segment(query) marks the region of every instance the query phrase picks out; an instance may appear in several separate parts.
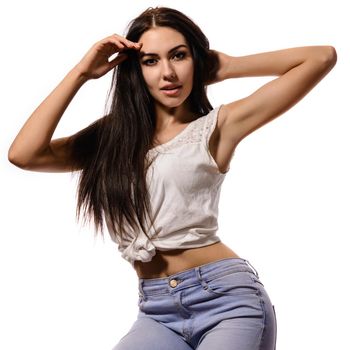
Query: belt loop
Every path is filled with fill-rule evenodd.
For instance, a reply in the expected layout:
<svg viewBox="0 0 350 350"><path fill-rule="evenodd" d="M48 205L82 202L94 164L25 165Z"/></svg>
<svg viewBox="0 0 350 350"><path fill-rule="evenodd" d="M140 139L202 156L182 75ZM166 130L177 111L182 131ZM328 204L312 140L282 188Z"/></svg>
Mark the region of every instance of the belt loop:
<svg viewBox="0 0 350 350"><path fill-rule="evenodd" d="M145 295L143 291L143 282L142 278L139 278L138 286L139 288L138 287L139 291L139 295L144 299L146 299Z"/></svg>
<svg viewBox="0 0 350 350"><path fill-rule="evenodd" d="M203 288L206 290L208 289L208 285L207 284L203 279L201 273L201 267L199 266L197 267L195 267L195 269L196 275Z"/></svg>
<svg viewBox="0 0 350 350"><path fill-rule="evenodd" d="M256 269L252 266L248 260L244 259L244 260L248 265L249 266L252 268L258 278L259 278L259 275Z"/></svg>
<svg viewBox="0 0 350 350"><path fill-rule="evenodd" d="M198 267L195 267L195 272L197 277L200 282L202 279L200 271L200 267L196 266Z"/></svg>

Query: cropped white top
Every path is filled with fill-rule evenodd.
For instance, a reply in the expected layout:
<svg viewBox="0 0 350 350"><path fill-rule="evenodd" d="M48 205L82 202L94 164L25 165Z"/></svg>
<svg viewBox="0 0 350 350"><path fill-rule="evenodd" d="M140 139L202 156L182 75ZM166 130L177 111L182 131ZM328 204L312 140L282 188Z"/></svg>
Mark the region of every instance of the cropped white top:
<svg viewBox="0 0 350 350"><path fill-rule="evenodd" d="M118 250L122 253L122 257L134 265L135 259L144 262L149 262L156 253L156 249L163 251L167 250L193 248L210 245L221 240L217 235L218 225L218 208L221 186L228 171L221 173L209 150L209 139L216 126L220 105L207 114L189 123L182 131L169 141L149 150L148 155L155 159L148 169L146 177L150 196L151 212L154 217L154 228L147 222L148 234L151 240L140 229L137 236L128 224L126 237L121 241L119 236L112 234L110 222L106 219L107 227L114 242L118 244Z"/></svg>

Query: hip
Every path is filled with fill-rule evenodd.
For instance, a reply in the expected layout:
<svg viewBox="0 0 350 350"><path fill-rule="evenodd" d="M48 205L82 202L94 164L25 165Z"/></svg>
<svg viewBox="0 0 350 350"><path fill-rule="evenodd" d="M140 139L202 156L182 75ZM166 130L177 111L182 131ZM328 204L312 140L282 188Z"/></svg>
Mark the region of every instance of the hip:
<svg viewBox="0 0 350 350"><path fill-rule="evenodd" d="M245 349L276 349L277 321L274 307L255 268L246 260L241 258L226 258L177 273L164 278L145 279L139 278L139 299L138 304L139 310L137 323L147 319L152 319L179 334L194 348L206 337L213 337L209 334L219 334L220 342L228 349L231 343L243 344ZM213 342L218 341L213 338Z"/></svg>

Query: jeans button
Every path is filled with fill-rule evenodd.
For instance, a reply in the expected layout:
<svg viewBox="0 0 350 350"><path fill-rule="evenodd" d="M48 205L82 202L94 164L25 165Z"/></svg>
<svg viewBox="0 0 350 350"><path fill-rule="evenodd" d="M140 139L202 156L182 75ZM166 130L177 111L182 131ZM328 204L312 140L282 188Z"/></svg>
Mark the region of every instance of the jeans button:
<svg viewBox="0 0 350 350"><path fill-rule="evenodd" d="M176 279L172 279L171 281L170 279L170 286L174 288L175 287L176 287L178 283Z"/></svg>

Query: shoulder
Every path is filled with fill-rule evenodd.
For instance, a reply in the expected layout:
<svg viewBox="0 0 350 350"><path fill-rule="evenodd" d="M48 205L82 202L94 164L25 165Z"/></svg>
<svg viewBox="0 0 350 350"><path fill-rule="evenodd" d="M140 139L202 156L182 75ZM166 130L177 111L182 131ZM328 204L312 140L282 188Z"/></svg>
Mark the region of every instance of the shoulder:
<svg viewBox="0 0 350 350"><path fill-rule="evenodd" d="M226 109L224 104L221 104L216 107L212 110L206 115L206 129L207 127L209 133L213 138L217 138L222 131L225 127L225 122L227 115L227 109Z"/></svg>

